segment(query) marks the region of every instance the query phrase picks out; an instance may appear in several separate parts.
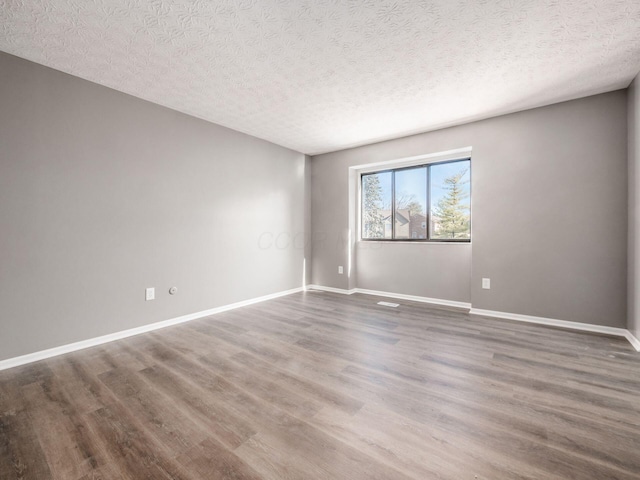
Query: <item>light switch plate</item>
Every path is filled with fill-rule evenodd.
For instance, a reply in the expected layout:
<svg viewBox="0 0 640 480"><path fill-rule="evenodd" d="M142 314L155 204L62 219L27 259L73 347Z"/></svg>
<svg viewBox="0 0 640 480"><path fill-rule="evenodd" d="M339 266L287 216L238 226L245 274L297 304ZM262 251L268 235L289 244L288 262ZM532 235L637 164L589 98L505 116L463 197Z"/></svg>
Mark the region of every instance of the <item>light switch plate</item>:
<svg viewBox="0 0 640 480"><path fill-rule="evenodd" d="M145 293L145 297L146 301L154 300L155 298L155 288L151 287L153 288L146 288Z"/></svg>
<svg viewBox="0 0 640 480"><path fill-rule="evenodd" d="M482 278L482 288L485 289L490 289L490 279L488 278Z"/></svg>

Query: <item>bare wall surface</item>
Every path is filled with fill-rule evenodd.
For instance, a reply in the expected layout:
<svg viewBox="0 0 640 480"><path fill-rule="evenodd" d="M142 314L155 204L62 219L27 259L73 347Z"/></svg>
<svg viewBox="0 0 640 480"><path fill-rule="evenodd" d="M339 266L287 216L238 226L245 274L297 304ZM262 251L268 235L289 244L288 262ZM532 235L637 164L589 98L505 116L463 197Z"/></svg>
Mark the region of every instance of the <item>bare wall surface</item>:
<svg viewBox="0 0 640 480"><path fill-rule="evenodd" d="M466 243L456 244L410 244L406 243L392 244L380 242L360 242L357 244L356 265L355 270L358 288L434 298L470 303L471 245Z"/></svg>
<svg viewBox="0 0 640 480"><path fill-rule="evenodd" d="M638 91L640 76L637 76L628 90L628 150L629 172L629 220L628 224L629 232L628 257L628 323L627 327L636 337L640 339L640 167L640 96Z"/></svg>
<svg viewBox="0 0 640 480"><path fill-rule="evenodd" d="M310 199L305 197L306 156L259 139L217 126L0 52L0 332L0 360L301 286L303 277L305 215ZM156 301L144 302L144 287L156 287ZM178 286L178 295L169 296L168 288Z"/></svg>
<svg viewBox="0 0 640 480"><path fill-rule="evenodd" d="M471 302L475 308L619 327L626 323L627 178L626 91L604 94L373 145L312 157L312 189L313 283L346 289L350 282L346 275L338 275L336 266L349 261L345 240L348 235L348 168L352 166L450 150L472 146L472 242L469 253L458 245L386 245L383 258L358 246L352 273L357 280L357 286L376 285L378 290ZM482 277L491 277L491 291L480 288ZM420 258L413 262L394 262L393 258ZM468 300L461 297L469 284ZM449 283L445 289L439 281L444 278ZM463 272L472 272L465 280Z"/></svg>

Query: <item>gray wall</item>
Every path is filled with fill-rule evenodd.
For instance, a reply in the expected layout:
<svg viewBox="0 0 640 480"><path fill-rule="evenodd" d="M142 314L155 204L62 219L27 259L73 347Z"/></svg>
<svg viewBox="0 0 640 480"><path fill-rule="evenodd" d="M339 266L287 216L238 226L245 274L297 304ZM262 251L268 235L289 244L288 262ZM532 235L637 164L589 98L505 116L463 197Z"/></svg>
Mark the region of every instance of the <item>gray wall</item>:
<svg viewBox="0 0 640 480"><path fill-rule="evenodd" d="M307 159L300 153L179 113L0 52L0 360L301 286L305 250L302 236L309 208ZM144 301L144 288L156 287L156 301ZM172 284L180 289L175 297L166 292ZM295 246L289 240L297 234Z"/></svg>
<svg viewBox="0 0 640 480"><path fill-rule="evenodd" d="M621 327L626 325L627 179L626 91L609 93L395 140L313 157L312 162L312 214L313 256L312 283L339 288L357 287L471 302L475 308ZM357 247L351 279L337 273L337 265L346 265L349 208L348 167L460 148L472 145L473 237L471 246L449 245L388 245L374 254ZM481 290L481 277L491 277L492 290ZM412 264L389 261L409 256L418 259Z"/></svg>
<svg viewBox="0 0 640 480"><path fill-rule="evenodd" d="M640 340L640 95L638 91L640 80L640 74L633 82L628 91L628 143L629 179L629 219L628 223L629 231L628 258L628 323L627 328Z"/></svg>
<svg viewBox="0 0 640 480"><path fill-rule="evenodd" d="M355 271L357 288L435 298L470 303L471 253L471 244L410 244L406 243L394 244L379 242L359 242L356 247L356 266Z"/></svg>

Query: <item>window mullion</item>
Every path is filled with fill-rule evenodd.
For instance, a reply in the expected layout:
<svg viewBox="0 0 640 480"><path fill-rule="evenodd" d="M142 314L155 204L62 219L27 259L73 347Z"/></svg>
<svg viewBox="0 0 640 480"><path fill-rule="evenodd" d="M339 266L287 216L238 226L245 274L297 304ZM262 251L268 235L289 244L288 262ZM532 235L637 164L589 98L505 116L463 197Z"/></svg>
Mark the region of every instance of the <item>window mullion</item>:
<svg viewBox="0 0 640 480"><path fill-rule="evenodd" d="M392 174L392 190L391 201L392 199L391 207L391 211L392 233L392 240L396 239L395 231L396 229L396 216L395 209L396 211L395 202L395 169L391 172Z"/></svg>
<svg viewBox="0 0 640 480"><path fill-rule="evenodd" d="M430 170L431 166L427 164L426 169L426 193L427 191L426 218L427 223L426 226L426 239L431 241L431 203L430 180Z"/></svg>

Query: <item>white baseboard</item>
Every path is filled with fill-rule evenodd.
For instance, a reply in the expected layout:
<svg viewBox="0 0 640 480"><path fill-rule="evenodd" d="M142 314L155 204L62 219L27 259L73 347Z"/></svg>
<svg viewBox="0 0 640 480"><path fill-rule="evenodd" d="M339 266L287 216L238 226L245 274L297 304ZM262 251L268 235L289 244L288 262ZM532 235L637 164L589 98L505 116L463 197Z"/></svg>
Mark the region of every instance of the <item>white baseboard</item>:
<svg viewBox="0 0 640 480"><path fill-rule="evenodd" d="M446 306L456 307L466 309L471 308L471 304L463 302L449 300L418 296L379 291L357 288L349 290L317 285L308 285L306 289L309 290L318 290L341 294L350 295L355 293L407 300L417 302L427 303Z"/></svg>
<svg viewBox="0 0 640 480"><path fill-rule="evenodd" d="M640 352L640 341L630 331L620 328L588 324L547 318L471 308L471 304L454 301L355 288L350 290L314 285L309 285L304 288L300 287L218 307L118 332L8 359L0 361L0 370L3 370L106 343L216 314L307 290L318 290L348 295L356 293L409 300L419 302L470 309L471 314L559 327L625 337L636 350Z"/></svg>
<svg viewBox="0 0 640 480"><path fill-rule="evenodd" d="M626 335L625 335L627 339L635 349L636 351L640 352L640 340L634 336L631 332L627 330Z"/></svg>
<svg viewBox="0 0 640 480"><path fill-rule="evenodd" d="M162 321L126 330L65 345L0 361L0 370L3 370L64 354L83 349L144 333L216 314L269 300L303 291L303 287L275 293L198 312Z"/></svg>
<svg viewBox="0 0 640 480"><path fill-rule="evenodd" d="M356 288L354 292L370 295L400 299L416 302L426 303L461 308L467 310L471 308L471 304L464 302L450 300L433 298L420 296L411 295L372 290Z"/></svg>
<svg viewBox="0 0 640 480"><path fill-rule="evenodd" d="M313 290L327 291L328 292L349 295L356 293L356 289L349 290L332 287L328 287L317 285L307 285L305 289L306 291Z"/></svg>
<svg viewBox="0 0 640 480"><path fill-rule="evenodd" d="M640 341L627 329L576 322L549 318L480 309L473 308L470 303L425 297L370 290L357 288L349 290L317 285L307 285L306 290L318 290L348 295L358 293L413 301L469 309L470 314L518 321L530 323L564 328L573 330L590 332L623 337L627 339L635 349L640 352Z"/></svg>
<svg viewBox="0 0 640 480"><path fill-rule="evenodd" d="M523 322L564 328L574 330L598 333L626 338L633 345L636 350L640 351L640 342L626 329L622 328L598 325L534 316L471 308L469 314L511 320Z"/></svg>

